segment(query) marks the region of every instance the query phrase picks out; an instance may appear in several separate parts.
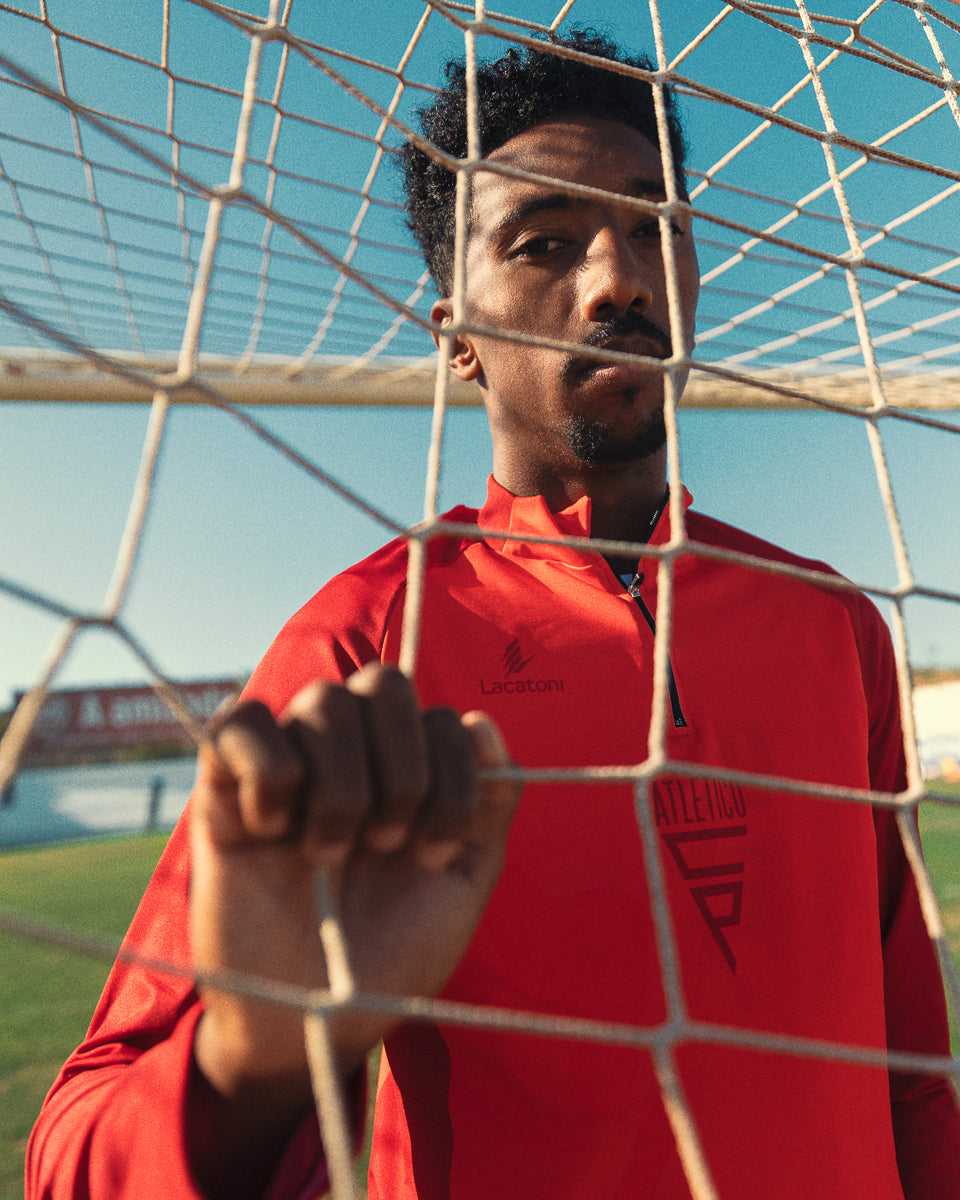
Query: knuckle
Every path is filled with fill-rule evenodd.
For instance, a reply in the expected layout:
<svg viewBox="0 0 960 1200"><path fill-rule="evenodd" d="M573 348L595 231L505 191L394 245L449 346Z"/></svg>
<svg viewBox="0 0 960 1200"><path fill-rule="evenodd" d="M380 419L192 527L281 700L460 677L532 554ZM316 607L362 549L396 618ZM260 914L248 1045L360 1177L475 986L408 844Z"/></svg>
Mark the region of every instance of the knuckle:
<svg viewBox="0 0 960 1200"><path fill-rule="evenodd" d="M362 818L368 803L369 785L364 756L364 746L353 698L340 687L324 690L319 714L314 708L308 718L295 718L291 724L291 734L299 749L306 771L306 785L303 796L302 821L306 836L315 842L338 841L349 836Z"/></svg>
<svg viewBox="0 0 960 1200"><path fill-rule="evenodd" d="M336 708L342 702L338 698L342 694L346 695L345 690L340 684L325 680L315 680L300 690L284 711L285 720L296 718L309 722Z"/></svg>
<svg viewBox="0 0 960 1200"><path fill-rule="evenodd" d="M425 710L423 714L424 724L432 731L436 731L442 736L457 738L458 732L462 733L462 722L458 713L450 707L439 706Z"/></svg>
<svg viewBox="0 0 960 1200"><path fill-rule="evenodd" d="M255 780L267 780L290 771L295 767L295 758L282 733L277 727L268 709L258 702L250 702L238 707L221 722L213 735L213 745L220 760L236 773Z"/></svg>
<svg viewBox="0 0 960 1200"><path fill-rule="evenodd" d="M373 700L397 703L408 701L413 695L413 688L407 677L396 667L388 664L374 663L368 664L348 680L348 688Z"/></svg>
<svg viewBox="0 0 960 1200"><path fill-rule="evenodd" d="M318 692L313 710L325 726L335 728L346 726L351 727L357 724L359 720L357 699L342 685L323 684Z"/></svg>
<svg viewBox="0 0 960 1200"><path fill-rule="evenodd" d="M244 700L219 708L207 724L207 732L215 743L226 730L261 728L271 720L271 715L265 704L257 700Z"/></svg>

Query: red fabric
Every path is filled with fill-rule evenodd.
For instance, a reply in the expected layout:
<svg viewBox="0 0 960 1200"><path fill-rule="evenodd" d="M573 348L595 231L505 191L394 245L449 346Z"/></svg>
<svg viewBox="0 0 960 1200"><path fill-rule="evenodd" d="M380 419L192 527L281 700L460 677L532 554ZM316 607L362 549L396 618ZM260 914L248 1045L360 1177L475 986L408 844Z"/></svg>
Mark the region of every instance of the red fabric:
<svg viewBox="0 0 960 1200"><path fill-rule="evenodd" d="M863 596L689 555L676 561L670 656L685 724L667 723L667 769L649 795L678 953L679 981L687 1014L699 1023L867 1046L945 1052L947 1040L941 984L893 820L866 805L704 780L694 768L712 766L827 784L892 791L903 788L903 758L891 646L880 616ZM373 1200L603 1197L684 1200L688 1195L649 1053L645 1049L420 1023L403 1026L389 1041L380 1079L370 1185ZM479 522L508 536L432 541L424 597L424 630L416 678L422 703L486 709L502 726L514 759L528 767L638 764L648 757L653 635L640 609L600 557L524 539L589 531L589 501L552 515L538 497L516 499L493 482ZM632 789L622 783L528 785L512 828L504 873L474 940L445 994L454 999L655 1029L668 1012ZM721 1197L791 1200L949 1200L960 1196L960 1120L944 1081L833 1061L733 1047L691 1036L676 1049L675 1063ZM28 1196L191 1197L178 1125L195 1001L185 981L120 966L111 979L86 1043L68 1063L41 1116L30 1151ZM369 659L397 659L405 588L406 547L396 542L330 583L285 627L247 688L278 710L317 676L342 676ZM168 957L184 955L187 862L182 828L174 836L129 935L131 944ZM315 1128L306 1127L289 1151L271 1195L305 1196L323 1180ZM689 510L686 531L693 540L781 562L816 567ZM657 562L640 562L642 600L657 610ZM478 514L458 509L449 518L472 523ZM151 1120L138 1121L141 1089ZM665 516L652 541L669 537Z"/></svg>

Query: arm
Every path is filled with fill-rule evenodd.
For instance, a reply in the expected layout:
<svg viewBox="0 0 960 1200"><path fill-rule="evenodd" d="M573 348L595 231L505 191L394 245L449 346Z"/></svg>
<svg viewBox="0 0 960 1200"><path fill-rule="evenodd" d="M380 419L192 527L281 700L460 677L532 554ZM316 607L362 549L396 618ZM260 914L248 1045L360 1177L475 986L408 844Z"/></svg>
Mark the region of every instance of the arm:
<svg viewBox="0 0 960 1200"><path fill-rule="evenodd" d="M882 946L888 1048L918 1054L949 1055L950 1043L943 987L937 960L922 916L914 878L906 860L893 809L875 809ZM898 1166L906 1200L960 1200L960 1109L948 1079L930 1074L890 1071L891 1108ZM895 666L891 641L876 611L861 596L863 623L860 628L861 660L870 714L870 786L879 791L900 792L906 788L906 772Z"/></svg>
<svg viewBox="0 0 960 1200"><path fill-rule="evenodd" d="M950 1045L942 984L936 958L924 924L912 874L904 856L900 835L893 815L889 810L875 813L881 888L887 1039L890 1049L932 1055L949 1055ZM918 1072L890 1071L891 1108L898 1166L906 1200L960 1200L960 1114L953 1091L947 1078Z"/></svg>
<svg viewBox="0 0 960 1200"><path fill-rule="evenodd" d="M239 970L316 988L326 983L314 897L314 871L324 866L343 923L353 970L362 991L433 995L443 986L465 950L498 874L516 789L506 784L478 785L474 766L498 767L508 761L494 726L477 713L461 720L445 709L419 714L412 690L399 673L376 666L354 675L345 686L319 685L300 693L278 724L259 705L237 711L217 736L219 756L203 755L192 826L193 880L190 927L197 967ZM197 1072L189 1102L202 1119L187 1126L204 1132L190 1141L190 1160L208 1195L259 1195L290 1135L312 1107L300 1013L206 989L195 1041ZM377 1014L340 1015L330 1022L335 1054L343 1079L355 1071L394 1023ZM236 1178L224 1180L224 1163Z"/></svg>
<svg viewBox="0 0 960 1200"><path fill-rule="evenodd" d="M375 666L356 674L346 686L324 685L301 692L276 721L261 704L242 705L221 725L214 753L204 752L190 811L190 927L194 966L240 970L319 988L326 980L318 945L312 874L323 863L348 936L353 969L364 990L429 994L442 986L467 944L497 875L516 790L507 784L477 786L476 768L507 762L499 736L485 717L418 712L411 688L396 672ZM189 981L132 964L117 964L87 1041L66 1067L34 1132L28 1168L28 1196L133 1198L261 1195L272 1179L271 1197L317 1188L317 1146L299 1015L206 989L199 1000ZM176 831L127 941L137 952L183 963L187 936L187 831ZM338 1018L334 1028L341 1073L347 1077L389 1026L380 1019Z"/></svg>

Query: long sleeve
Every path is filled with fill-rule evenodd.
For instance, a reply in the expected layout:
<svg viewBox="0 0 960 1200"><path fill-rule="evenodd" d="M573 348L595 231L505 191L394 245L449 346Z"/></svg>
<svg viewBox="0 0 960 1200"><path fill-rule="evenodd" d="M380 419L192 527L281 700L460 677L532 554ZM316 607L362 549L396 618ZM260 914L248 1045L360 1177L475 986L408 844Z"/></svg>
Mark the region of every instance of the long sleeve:
<svg viewBox="0 0 960 1200"><path fill-rule="evenodd" d="M128 932L83 1042L66 1063L46 1100L27 1149L26 1200L199 1200L200 1194L189 1172L184 1135L193 1035L202 1008L190 976L188 913L190 870L186 813L172 834ZM279 713L304 684L316 678L341 678L374 654L360 633L356 645L344 645L316 615L294 618L265 657L246 690ZM280 1164L266 1200L291 1200L324 1192L327 1176L316 1120L310 1118L295 1133ZM358 1077L349 1090L350 1119L357 1141L362 1134L365 1111L365 1081ZM319 606L322 611L348 612L333 588L333 602Z"/></svg>
<svg viewBox="0 0 960 1200"><path fill-rule="evenodd" d="M186 813L172 834L131 925L84 1040L65 1065L46 1100L27 1149L26 1200L200 1200L187 1163L184 1127L194 1031L202 1006L191 981L188 921L190 867ZM377 555L378 570L357 568L332 581L286 624L249 681L244 695L262 700L278 715L301 688L316 679L342 679L379 654L383 625L403 583L407 547L398 541ZM305 1121L290 1142L265 1200L295 1200L325 1191L326 1170L315 1117ZM365 1081L357 1075L349 1090L350 1120L357 1141L362 1136L365 1111Z"/></svg>
<svg viewBox="0 0 960 1200"><path fill-rule="evenodd" d="M906 859L895 815L891 809L876 809L875 816L884 964L884 989L888 1048L894 1051L948 1056L950 1043L943 988L938 963L921 912L915 881ZM898 1167L906 1200L958 1200L960 1196L960 1109L948 1079L921 1072L890 1072L891 1107ZM870 764L872 785L877 791L900 792L907 786L898 695L892 649L885 629L878 618L865 620L861 633L861 658L870 712Z"/></svg>
<svg viewBox="0 0 960 1200"><path fill-rule="evenodd" d="M188 1168L184 1135L187 1085L192 1067L192 1037L202 1009L189 977L187 923L189 868L185 822L181 824L171 838L135 916L84 1041L64 1066L43 1108L28 1147L26 1186L27 1200L102 1200L201 1200ZM268 1194L285 1200L318 1195L326 1188L326 1171L315 1119L310 1119L294 1134ZM363 1125L363 1083L351 1095L357 1123ZM125 961L132 955L149 963Z"/></svg>

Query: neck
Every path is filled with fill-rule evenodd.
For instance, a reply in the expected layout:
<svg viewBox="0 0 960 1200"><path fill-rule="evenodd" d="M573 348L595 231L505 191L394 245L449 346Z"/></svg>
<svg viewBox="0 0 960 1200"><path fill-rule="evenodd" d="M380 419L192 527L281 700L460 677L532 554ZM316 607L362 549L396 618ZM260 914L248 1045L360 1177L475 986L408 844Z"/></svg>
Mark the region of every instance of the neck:
<svg viewBox="0 0 960 1200"><path fill-rule="evenodd" d="M591 536L598 539L639 543L646 541L649 535L651 523L662 505L666 494L666 453L665 449L638 462L598 466L582 464L570 469L552 470L542 464L515 463L507 456L495 455L494 476L501 485L518 496L541 495L552 512L561 511L586 496L591 499ZM606 556L614 571L635 569L636 555Z"/></svg>

